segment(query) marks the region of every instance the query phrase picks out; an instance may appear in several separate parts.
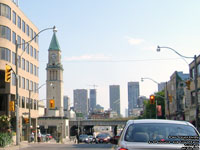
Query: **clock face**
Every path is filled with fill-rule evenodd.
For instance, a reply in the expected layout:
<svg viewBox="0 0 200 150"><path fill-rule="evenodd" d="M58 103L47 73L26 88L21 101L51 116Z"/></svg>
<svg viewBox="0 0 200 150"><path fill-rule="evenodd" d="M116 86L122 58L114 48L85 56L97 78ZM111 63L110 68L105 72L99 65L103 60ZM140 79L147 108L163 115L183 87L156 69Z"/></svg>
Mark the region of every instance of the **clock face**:
<svg viewBox="0 0 200 150"><path fill-rule="evenodd" d="M52 53L51 56L52 59L55 63L57 55L54 53Z"/></svg>

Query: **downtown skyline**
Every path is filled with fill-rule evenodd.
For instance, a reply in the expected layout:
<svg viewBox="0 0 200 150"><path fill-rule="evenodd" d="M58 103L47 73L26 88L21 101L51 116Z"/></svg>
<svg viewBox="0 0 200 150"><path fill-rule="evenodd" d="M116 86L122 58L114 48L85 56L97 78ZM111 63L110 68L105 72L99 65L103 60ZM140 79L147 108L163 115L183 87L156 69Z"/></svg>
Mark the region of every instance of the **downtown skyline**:
<svg viewBox="0 0 200 150"><path fill-rule="evenodd" d="M157 91L157 85L150 81L141 82L141 77L149 77L154 79L158 82L165 82L169 80L170 76L175 70L189 73L189 67L182 59L173 53L167 50L163 50L160 53L156 52L157 45L172 47L185 56L192 56L199 53L199 23L200 11L198 7L200 2L194 1L179 0L175 1L170 0L163 2L158 0L152 1L147 1L143 0L139 1L133 1L127 0L126 2L119 0L105 1L107 0L95 1L88 0L82 1L67 1L61 0L57 3L45 0L41 1L37 0L20 0L19 6L30 19L38 26L39 30L55 25L58 29L57 35L60 45L62 53L62 63L64 67L64 95L68 95L72 99L74 89L90 89L89 85L94 84L98 85L97 90L97 103L109 109L109 85L120 85L121 107L121 113L124 114L124 109L128 107L128 94L127 83L132 81L135 82L140 82L140 95L148 96ZM45 33L40 35L39 41L40 49L39 59L40 65L39 71L40 85L46 82L45 67L47 63L47 57L49 43L51 39L52 33ZM40 99L45 98L45 88L40 90ZM192 62L189 58L188 63ZM49 6L46 8L47 2Z"/></svg>

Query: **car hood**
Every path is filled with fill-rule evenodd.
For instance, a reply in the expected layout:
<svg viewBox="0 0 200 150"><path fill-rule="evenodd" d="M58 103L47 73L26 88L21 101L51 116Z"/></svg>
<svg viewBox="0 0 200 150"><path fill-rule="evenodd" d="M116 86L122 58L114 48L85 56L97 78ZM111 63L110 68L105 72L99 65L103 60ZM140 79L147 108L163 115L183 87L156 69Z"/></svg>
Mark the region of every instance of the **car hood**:
<svg viewBox="0 0 200 150"><path fill-rule="evenodd" d="M126 149L131 150L178 150L186 148L185 149L189 148L183 145L185 144L152 144L137 142L122 142L120 143L119 143L118 147L128 148ZM199 150L198 148L194 150Z"/></svg>

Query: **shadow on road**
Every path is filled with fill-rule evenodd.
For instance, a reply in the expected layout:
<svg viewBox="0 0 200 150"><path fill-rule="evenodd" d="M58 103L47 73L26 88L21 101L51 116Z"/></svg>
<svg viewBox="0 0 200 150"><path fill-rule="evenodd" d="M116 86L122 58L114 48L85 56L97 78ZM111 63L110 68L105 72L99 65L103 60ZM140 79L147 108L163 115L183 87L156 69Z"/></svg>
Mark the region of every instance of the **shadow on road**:
<svg viewBox="0 0 200 150"><path fill-rule="evenodd" d="M71 146L75 148L88 149L93 149L97 148L106 149L111 148L114 146L111 144L74 144Z"/></svg>

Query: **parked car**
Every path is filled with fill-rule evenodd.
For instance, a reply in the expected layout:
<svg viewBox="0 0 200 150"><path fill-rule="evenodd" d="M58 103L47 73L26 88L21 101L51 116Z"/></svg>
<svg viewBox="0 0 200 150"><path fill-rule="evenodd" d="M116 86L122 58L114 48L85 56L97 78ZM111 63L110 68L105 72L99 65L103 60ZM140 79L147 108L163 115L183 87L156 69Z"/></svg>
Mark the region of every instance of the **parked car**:
<svg viewBox="0 0 200 150"><path fill-rule="evenodd" d="M109 143L110 141L111 136L107 133L101 133L97 135L96 138L96 143Z"/></svg>
<svg viewBox="0 0 200 150"><path fill-rule="evenodd" d="M86 140L87 137L88 139L88 135L84 134L81 134L79 137L79 142L85 142Z"/></svg>
<svg viewBox="0 0 200 150"><path fill-rule="evenodd" d="M200 135L196 128L190 123L185 121L162 120L159 119L145 119L141 120L132 120L128 121L120 137L119 141L111 142L114 144L119 144L116 146L116 150L134 150L143 149L148 150L146 149L155 150L162 150L169 149L167 150L186 149L192 149L192 148L197 150L199 148L194 148L194 145L198 145L199 143L199 137ZM193 142L191 146L185 145L189 143L190 143Z"/></svg>
<svg viewBox="0 0 200 150"><path fill-rule="evenodd" d="M91 144L89 143L95 143L96 141L95 137L92 135L87 135L89 136L85 139L85 143Z"/></svg>

